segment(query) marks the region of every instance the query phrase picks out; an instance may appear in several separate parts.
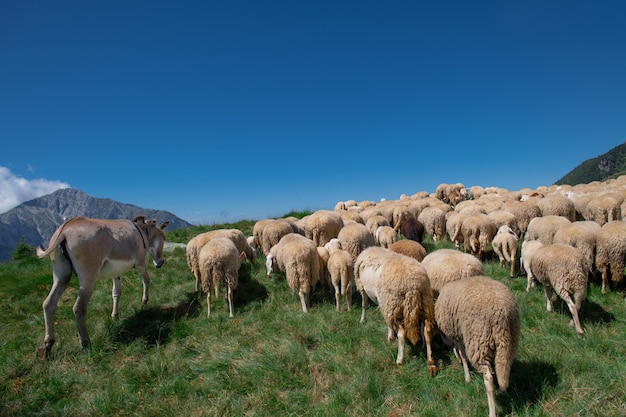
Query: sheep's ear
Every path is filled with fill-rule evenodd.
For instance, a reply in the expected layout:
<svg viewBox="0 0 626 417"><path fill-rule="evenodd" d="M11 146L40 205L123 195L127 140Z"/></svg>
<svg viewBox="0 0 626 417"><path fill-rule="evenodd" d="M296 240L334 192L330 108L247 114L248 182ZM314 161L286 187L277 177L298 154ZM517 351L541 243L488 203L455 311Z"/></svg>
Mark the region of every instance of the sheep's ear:
<svg viewBox="0 0 626 417"><path fill-rule="evenodd" d="M243 251L242 251L239 256L240 261L241 260L245 260L246 258L246 253Z"/></svg>

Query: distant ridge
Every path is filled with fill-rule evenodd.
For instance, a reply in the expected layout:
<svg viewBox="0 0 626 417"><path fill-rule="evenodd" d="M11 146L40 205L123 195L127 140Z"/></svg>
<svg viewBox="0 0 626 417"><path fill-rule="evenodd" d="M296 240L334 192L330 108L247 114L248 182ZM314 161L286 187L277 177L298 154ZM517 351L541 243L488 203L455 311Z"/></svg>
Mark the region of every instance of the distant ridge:
<svg viewBox="0 0 626 417"><path fill-rule="evenodd" d="M147 218L154 218L160 223L164 221L170 222L166 230L191 227L191 224L167 211L142 208L134 205L121 203L107 198L95 198L82 191L72 188L64 188L50 194L27 201L7 212L0 215L0 261L6 261L11 259L11 254L22 238L27 243L35 246L42 244L46 247L50 238L59 225L69 218L80 216L85 216L95 218L122 218L131 219L140 214L145 214Z"/></svg>
<svg viewBox="0 0 626 417"><path fill-rule="evenodd" d="M554 183L558 185L566 184L571 185L584 184L596 181L604 181L611 178L616 178L622 175L626 175L626 142L617 146L606 153L591 159L586 160L560 179Z"/></svg>

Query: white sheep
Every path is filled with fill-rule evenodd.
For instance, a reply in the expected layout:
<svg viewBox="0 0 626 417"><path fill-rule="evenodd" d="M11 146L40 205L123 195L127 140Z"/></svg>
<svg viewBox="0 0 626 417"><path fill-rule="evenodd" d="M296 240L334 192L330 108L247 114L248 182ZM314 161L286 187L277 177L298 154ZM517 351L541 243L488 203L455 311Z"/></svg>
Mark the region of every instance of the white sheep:
<svg viewBox="0 0 626 417"><path fill-rule="evenodd" d="M398 339L398 352L396 363L403 364L405 347L407 339L414 345L420 340L423 326L423 336L426 346L429 372L433 377L436 373L436 367L432 354L432 333L434 329L434 304L429 280L426 271L420 263L414 259L380 247L372 247L363 251L356 260L354 268L355 274L355 281L363 299L361 323L365 321L365 312L368 297L379 305L379 309L388 327L388 340Z"/></svg>
<svg viewBox="0 0 626 417"><path fill-rule="evenodd" d="M578 315L582 302L586 298L589 272L587 261L580 250L571 246L562 244L549 244L539 248L532 258L530 267L535 278L543 284L547 303L546 307L548 312L552 311L552 288L567 305L573 317L573 321L579 338L585 334Z"/></svg>
<svg viewBox="0 0 626 417"><path fill-rule="evenodd" d="M463 224L464 215L460 213L455 211L456 212L450 212L446 217L446 231L450 240L454 243L456 249L459 250L460 248L460 244L464 242L463 237L461 230L462 222Z"/></svg>
<svg viewBox="0 0 626 417"><path fill-rule="evenodd" d="M380 226L390 226L390 222L381 214L375 214L370 216L366 222L365 225L367 229L375 239L376 231Z"/></svg>
<svg viewBox="0 0 626 417"><path fill-rule="evenodd" d="M313 241L316 246L323 246L331 239L338 236L337 235L344 225L344 223L340 213L329 210L318 210L301 219L300 223L305 233L305 236Z"/></svg>
<svg viewBox="0 0 626 417"><path fill-rule="evenodd" d="M393 227L389 226L379 226L376 231L375 239L381 247L387 248L398 240L398 235L396 231Z"/></svg>
<svg viewBox="0 0 626 417"><path fill-rule="evenodd" d="M308 305L310 293L317 283L319 278L320 262L317 247L312 240L297 233L291 233L284 236L276 245L271 248L269 253L266 258L266 263L267 275L271 276L273 272L279 270L284 272L289 286L293 291L297 291L300 299L303 313L308 313Z"/></svg>
<svg viewBox="0 0 626 417"><path fill-rule="evenodd" d="M348 312L351 310L352 294L355 283L354 270L354 259L348 251L342 249L338 239L335 238L330 240L324 247L329 254L327 265L330 276L330 280L335 294L336 306L336 310L340 311L340 300L341 296L345 296L347 308Z"/></svg>
<svg viewBox="0 0 626 417"><path fill-rule="evenodd" d="M452 249L440 248L426 255L421 262L427 272L429 278L434 299L437 299L439 292L447 283L472 276L484 274L484 268L482 262L472 255Z"/></svg>
<svg viewBox="0 0 626 417"><path fill-rule="evenodd" d="M442 208L440 204L436 206L429 206L423 209L418 216L418 221L422 223L427 234L431 235L431 236L435 242L439 241L445 233L446 213Z"/></svg>
<svg viewBox="0 0 626 417"><path fill-rule="evenodd" d="M498 231L492 241L492 246L499 259L500 265L503 266L508 265L510 268L510 276L511 278L515 277L515 266L517 262L517 257L519 237L509 225L503 225L499 227Z"/></svg>
<svg viewBox="0 0 626 417"><path fill-rule="evenodd" d="M606 293L609 279L614 282L622 282L623 279L626 256L626 222L619 220L614 221L610 221L604 224L596 236L596 256L595 261L596 267L602 274L602 293Z"/></svg>
<svg viewBox="0 0 626 417"><path fill-rule="evenodd" d="M519 347L520 331L520 310L515 298L507 286L486 276L474 276L446 284L441 290L435 304L435 318L438 328L446 339L452 342L455 353L462 363L466 382L471 382L470 366L482 374L486 390L490 417L496 417L494 373L501 393L505 392L509 385L511 368Z"/></svg>
<svg viewBox="0 0 626 417"><path fill-rule="evenodd" d="M485 252L489 250L489 245L493 239L497 231L495 226L491 219L485 214L477 213L468 216L464 218L461 227L461 231L463 236L465 252L468 252L475 256L481 261Z"/></svg>
<svg viewBox="0 0 626 417"><path fill-rule="evenodd" d="M262 232L261 241L261 246L263 253L267 256L271 247L277 244L284 235L295 232L291 224L283 219L278 219L267 222L263 228Z"/></svg>
<svg viewBox="0 0 626 417"><path fill-rule="evenodd" d="M514 201L505 203L502 207L502 209L510 212L516 217L520 238L525 238L528 226L530 222L533 218L541 216L541 210L534 201Z"/></svg>
<svg viewBox="0 0 626 417"><path fill-rule="evenodd" d="M420 262L422 261L427 254L426 250L422 244L416 241L409 239L401 239L390 245L388 249L393 251L413 258Z"/></svg>
<svg viewBox="0 0 626 417"><path fill-rule="evenodd" d="M531 267L532 258L538 249L543 246L542 242L538 240L524 240L521 246L520 263L520 272L527 274L527 283L526 292L529 292L531 288L535 286L535 282Z"/></svg>
<svg viewBox="0 0 626 417"><path fill-rule="evenodd" d="M577 248L581 250L587 261L590 272L593 271L595 262L596 246L597 235L601 228L600 224L599 224L594 221L575 221L561 228L556 232L553 238L553 243L557 243L566 244Z"/></svg>
<svg viewBox="0 0 626 417"><path fill-rule="evenodd" d="M536 202L542 213L543 218L544 217L552 215L565 217L572 222L576 220L576 211L574 201L559 193L552 193L543 198L539 198Z"/></svg>
<svg viewBox="0 0 626 417"><path fill-rule="evenodd" d="M206 293L207 305L207 317L210 317L211 309L211 289L214 288L217 296L219 287L222 282L226 285L227 297L229 308L229 317L234 317L233 296L233 292L236 288L238 283L238 274L241 264L241 260L245 258L245 252L240 253L232 240L226 237L215 237L202 246L199 255L199 264L200 278L202 291Z"/></svg>
<svg viewBox="0 0 626 417"><path fill-rule="evenodd" d="M345 225L339 232L337 236L336 236L340 243L342 249L346 250L356 259L363 250L367 248L375 245L375 240L373 236L369 231L366 226L359 223L351 223Z"/></svg>
<svg viewBox="0 0 626 417"><path fill-rule="evenodd" d="M572 223L568 218L556 215L547 215L549 216L535 217L529 222L525 237L525 240L540 240L545 245L552 244L554 236L559 229Z"/></svg>

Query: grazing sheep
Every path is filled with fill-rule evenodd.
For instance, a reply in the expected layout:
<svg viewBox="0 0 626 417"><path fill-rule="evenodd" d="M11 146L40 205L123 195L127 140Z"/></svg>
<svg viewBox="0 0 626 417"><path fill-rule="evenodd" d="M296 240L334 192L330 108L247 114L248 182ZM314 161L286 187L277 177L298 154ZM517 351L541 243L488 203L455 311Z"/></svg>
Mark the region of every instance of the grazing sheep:
<svg viewBox="0 0 626 417"><path fill-rule="evenodd" d="M461 232L461 227L464 219L464 215L458 212L451 212L447 214L446 223L446 230L448 234L449 239L454 243L456 249L459 250L460 248L460 244L464 242L462 233Z"/></svg>
<svg viewBox="0 0 626 417"><path fill-rule="evenodd" d="M515 277L515 265L517 261L517 255L519 238L512 228L507 225L501 225L492 241L492 246L499 259L500 265L504 267L507 263L510 267L510 276L511 278Z"/></svg>
<svg viewBox="0 0 626 417"><path fill-rule="evenodd" d="M375 238L376 242L378 242L381 247L387 248L398 240L397 232L390 226L381 226L376 230L376 234Z"/></svg>
<svg viewBox="0 0 626 417"><path fill-rule="evenodd" d="M413 258L420 262L422 261L427 254L426 250L421 243L408 239L401 239L389 246L388 249L397 253L399 253Z"/></svg>
<svg viewBox="0 0 626 417"><path fill-rule="evenodd" d="M443 286L450 282L469 277L484 274L484 268L482 262L473 255L455 250L442 248L434 251L425 256L421 262L428 274L434 299L436 299Z"/></svg>
<svg viewBox="0 0 626 417"><path fill-rule="evenodd" d="M262 248L262 236L263 230L266 225L275 220L267 218L259 220L254 224L252 232L253 240L255 248Z"/></svg>
<svg viewBox="0 0 626 417"><path fill-rule="evenodd" d="M240 253L243 252L246 254L246 259L253 261L256 259L256 250L249 244L248 240L241 230L237 229L218 229L206 232L197 235L188 241L186 248L187 264L194 275L196 282L196 291L200 292L199 254L201 249L209 240L218 237L226 237L232 240ZM219 297L219 290L217 290L216 297Z"/></svg>
<svg viewBox="0 0 626 417"><path fill-rule="evenodd" d="M317 247L317 251L319 256L320 265L319 274L319 282L332 288L332 284L330 278L330 274L328 268L328 262L330 255L328 250L324 247Z"/></svg>
<svg viewBox="0 0 626 417"><path fill-rule="evenodd" d="M602 274L602 293L606 293L609 279L609 275L612 282L623 282L623 277L626 258L626 222L618 220L616 221L610 221L603 225L596 236L596 257L595 261L596 267Z"/></svg>
<svg viewBox="0 0 626 417"><path fill-rule="evenodd" d="M540 247L533 256L531 262L531 270L536 279L543 284L547 302L547 311L552 311L552 288L556 291L557 295L566 303L572 315L578 336L581 337L585 334L578 315L583 300L586 298L589 272L587 262L582 252L578 249L568 245L558 244L551 244Z"/></svg>
<svg viewBox="0 0 626 417"><path fill-rule="evenodd" d="M423 325L423 336L426 346L429 372L433 377L436 373L436 368L432 353L431 345L434 322L434 306L430 284L426 271L420 263L414 259L380 247L372 247L363 251L356 260L354 268L356 284L363 298L361 323L365 321L365 312L368 297L378 304L381 313L388 327L388 340L394 340L396 335L398 339L398 352L396 364L404 364L404 352L407 339L414 345L420 340L421 329Z"/></svg>
<svg viewBox="0 0 626 417"><path fill-rule="evenodd" d="M559 229L573 223L567 218L562 216L552 215L537 217L532 219L529 224L526 233L525 240L540 240L545 245L552 244L554 236Z"/></svg>
<svg viewBox="0 0 626 417"><path fill-rule="evenodd" d="M241 264L241 260L245 258L245 252L240 253L232 240L226 237L217 237L208 241L201 249L199 254L200 278L202 291L206 293L207 305L207 317L210 317L211 309L211 288L215 288L216 298L219 292L218 289L221 283L225 283L227 292L227 297L229 308L229 317L234 317L233 298L233 290L236 289L238 282L238 274Z"/></svg>
<svg viewBox="0 0 626 417"><path fill-rule="evenodd" d="M501 393L505 392L509 385L511 368L519 347L520 331L520 310L515 298L507 286L486 276L475 276L447 284L443 287L435 304L435 319L438 327L444 338L452 342L455 353L462 363L466 382L471 382L470 366L482 374L486 390L490 417L496 417L494 373Z"/></svg>
<svg viewBox="0 0 626 417"><path fill-rule="evenodd" d="M327 262L330 280L335 292L336 306L336 310L340 312L340 300L341 296L345 296L347 308L350 312L352 298L353 288L355 284L354 271L354 259L348 251L341 249L339 241L335 238L325 245L325 249L329 252L328 264Z"/></svg>
<svg viewBox="0 0 626 417"><path fill-rule="evenodd" d="M463 235L465 251L470 253L475 256L481 261L485 252L489 249L489 245L493 239L497 231L495 226L489 217L485 214L477 213L465 217L461 226L461 231Z"/></svg>
<svg viewBox="0 0 626 417"><path fill-rule="evenodd" d="M598 232L601 230L601 226L594 221L575 221L570 224L563 227L556 232L553 238L553 243L566 244L577 248L581 250L588 264L588 269L592 272L594 268L596 249L596 241Z"/></svg>
<svg viewBox="0 0 626 417"><path fill-rule="evenodd" d="M341 215L337 212L326 210L318 210L300 220L306 237L312 240L316 246L323 246L331 239L338 236L338 234L344 225Z"/></svg>
<svg viewBox="0 0 626 417"><path fill-rule="evenodd" d="M607 193L596 196L589 200L585 207L585 219L588 220L597 222L601 226L610 221L618 220L622 220L622 211L621 206L624 200L624 198L619 194L611 193Z"/></svg>
<svg viewBox="0 0 626 417"><path fill-rule="evenodd" d="M305 237L297 233L291 233L284 236L275 246L271 248L266 260L267 275L270 276L274 272L279 270L284 272L289 286L293 291L297 291L301 302L302 310L304 313L308 313L308 301L311 291L318 282L320 266L319 255L316 246L311 239Z"/></svg>
<svg viewBox="0 0 626 417"><path fill-rule="evenodd" d="M511 212L517 220L520 238L525 238L528 226L531 220L536 217L541 217L541 210L534 201L506 202L501 209Z"/></svg>
<svg viewBox="0 0 626 417"><path fill-rule="evenodd" d="M498 230L501 226L505 225L511 228L511 229L519 238L520 232L516 217L509 211L500 209L494 211L488 212L487 215L492 221Z"/></svg>
<svg viewBox="0 0 626 417"><path fill-rule="evenodd" d="M376 214L369 217L365 224L367 229L375 239L376 231L380 226L390 226L390 222L383 216L379 214Z"/></svg>
<svg viewBox="0 0 626 417"><path fill-rule="evenodd" d="M538 249L544 245L538 240L524 240L521 246L520 263L520 272L527 274L527 285L526 292L529 292L531 287L535 286L534 276L532 272L531 267L532 258Z"/></svg>
<svg viewBox="0 0 626 417"><path fill-rule="evenodd" d="M261 242L261 246L263 253L267 256L271 248L278 243L283 236L289 233L294 233L295 231L290 223L281 219L277 219L266 223L263 229L262 233Z"/></svg>
<svg viewBox="0 0 626 417"><path fill-rule="evenodd" d="M430 235L436 243L441 239L445 232L446 216L446 212L439 206L428 206L421 211L417 220L423 224L426 233Z"/></svg>
<svg viewBox="0 0 626 417"><path fill-rule="evenodd" d="M352 255L355 260L364 249L375 245L375 240L373 235L369 231L366 226L359 223L351 223L345 225L338 233L337 238L341 244L341 248L348 251Z"/></svg>
<svg viewBox="0 0 626 417"><path fill-rule="evenodd" d="M399 230L402 235L406 238L414 241L420 243L422 242L425 229L424 225L420 222L414 214L409 213L409 215L401 220Z"/></svg>
<svg viewBox="0 0 626 417"><path fill-rule="evenodd" d="M576 211L574 201L563 195L558 193L553 193L537 200L536 203L540 209L543 217L554 215L555 216L561 216L566 218L572 222L576 220Z"/></svg>

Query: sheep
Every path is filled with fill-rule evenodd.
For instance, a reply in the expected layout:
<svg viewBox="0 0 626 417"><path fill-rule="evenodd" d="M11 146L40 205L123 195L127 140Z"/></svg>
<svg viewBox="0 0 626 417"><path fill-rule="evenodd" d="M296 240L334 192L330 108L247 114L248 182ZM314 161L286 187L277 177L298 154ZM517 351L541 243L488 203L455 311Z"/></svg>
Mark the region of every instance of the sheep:
<svg viewBox="0 0 626 417"><path fill-rule="evenodd" d="M546 197L538 199L536 203L540 209L543 217L552 215L565 217L572 222L576 220L576 211L574 201L561 194L554 193L546 196Z"/></svg>
<svg viewBox="0 0 626 417"><path fill-rule="evenodd" d="M356 259L359 254L365 249L375 245L374 236L368 231L367 226L357 223L351 223L344 226L339 232L337 236L342 249L346 250Z"/></svg>
<svg viewBox="0 0 626 417"><path fill-rule="evenodd" d="M200 293L199 255L201 248L210 240L217 237L226 237L232 240L240 253L243 252L246 254L246 259L253 261L256 259L256 251L248 242L248 240L241 230L237 229L218 229L202 233L190 239L186 246L186 251L187 263L195 278L196 282L196 291ZM219 297L219 287L216 287L216 297Z"/></svg>
<svg viewBox="0 0 626 417"><path fill-rule="evenodd" d="M432 354L432 333L434 329L434 304L429 280L426 271L422 265L414 259L380 247L372 247L363 251L356 260L354 268L355 280L362 297L362 313L361 322L365 322L365 313L368 297L379 305L379 309L388 327L388 340L392 341L397 335L398 343L398 352L396 362L399 365L404 363L404 351L407 338L414 346L420 339L420 329L423 325L423 336L427 351L427 360L429 372L432 376L436 375L436 367Z"/></svg>
<svg viewBox="0 0 626 417"><path fill-rule="evenodd" d="M200 278L202 291L206 293L207 305L207 317L210 317L211 309L211 287L215 288L217 297L218 292L218 288L222 282L226 285L229 310L229 317L234 317L233 298L233 290L236 289L238 282L238 274L241 264L241 260L245 258L245 252L240 253L232 240L226 237L217 237L208 241L201 249L199 255L199 264Z"/></svg>
<svg viewBox="0 0 626 417"><path fill-rule="evenodd" d="M575 221L570 224L563 227L556 232L553 238L553 243L567 244L581 250L588 264L588 270L593 271L595 259L596 247L596 239L597 233L601 230L601 226L594 221Z"/></svg>
<svg viewBox="0 0 626 417"><path fill-rule="evenodd" d="M434 241L437 242L441 239L445 232L446 212L439 206L428 206L421 211L417 220L423 224L426 233L430 234Z"/></svg>
<svg viewBox="0 0 626 417"><path fill-rule="evenodd" d="M461 231L463 235L465 252L468 252L475 256L481 261L485 252L489 249L489 245L493 239L497 231L495 226L489 217L485 214L477 213L464 218L461 227Z"/></svg>
<svg viewBox="0 0 626 417"><path fill-rule="evenodd" d="M257 248L262 248L262 236L263 230L266 225L275 220L273 219L267 218L259 220L254 224L252 232L254 245Z"/></svg>
<svg viewBox="0 0 626 417"><path fill-rule="evenodd" d="M515 298L507 286L491 278L482 275L467 278L446 284L442 289L435 304L435 319L439 330L446 341L452 342L455 354L462 362L466 383L471 381L470 366L482 374L487 396L490 417L496 417L494 373L501 393L508 389L512 365L517 353L519 345L521 324L519 307Z"/></svg>
<svg viewBox="0 0 626 417"><path fill-rule="evenodd" d="M452 249L441 248L427 254L421 262L428 274L434 299L436 299L444 285L450 282L476 275L484 275L484 268L482 262L472 255Z"/></svg>
<svg viewBox="0 0 626 417"><path fill-rule="evenodd" d="M510 277L515 278L515 267L517 260L517 255L519 239L518 235L513 230L509 225L501 225L492 241L492 246L499 259L500 265L505 267L505 264L509 264L510 268Z"/></svg>
<svg viewBox="0 0 626 417"><path fill-rule="evenodd" d="M609 275L613 282L622 282L623 278L626 256L626 222L619 220L606 222L598 232L596 236L596 256L595 260L596 268L602 273L602 293L606 293L609 279Z"/></svg>
<svg viewBox="0 0 626 417"><path fill-rule="evenodd" d="M379 214L376 214L369 217L365 224L367 229L375 239L376 231L380 226L391 226L390 222L383 216Z"/></svg>
<svg viewBox="0 0 626 417"><path fill-rule="evenodd" d="M409 212L407 215L400 220L397 230L406 238L420 243L422 242L425 229L424 225L420 222L414 214Z"/></svg>
<svg viewBox="0 0 626 417"><path fill-rule="evenodd" d="M529 223L526 233L525 240L540 240L545 245L553 244L553 239L555 234L559 229L572 223L568 218L556 215L550 215L546 216L538 217L532 219Z"/></svg>
<svg viewBox="0 0 626 417"><path fill-rule="evenodd" d="M620 194L610 193L604 193L589 200L585 207L585 219L597 222L601 226L610 221L622 219L622 213L621 206L624 200L624 199Z"/></svg>
<svg viewBox="0 0 626 417"><path fill-rule="evenodd" d="M351 305L353 288L355 284L354 271L354 259L348 251L341 249L338 239L335 238L330 240L324 247L329 254L327 265L330 276L330 280L335 292L336 310L340 312L340 300L341 296L345 296L347 308L349 312L351 309Z"/></svg>
<svg viewBox="0 0 626 417"><path fill-rule="evenodd" d="M511 212L506 210L499 209L487 213L487 215L492 221L498 230L501 226L505 225L511 228L511 229L519 238L520 232L518 224L517 219Z"/></svg>
<svg viewBox="0 0 626 417"><path fill-rule="evenodd" d="M331 239L338 236L338 234L344 225L341 215L337 212L326 210L318 210L300 220L305 233L305 236L313 241L316 246L323 246Z"/></svg>
<svg viewBox="0 0 626 417"><path fill-rule="evenodd" d="M330 274L328 268L328 261L330 256L329 252L326 247L316 247L318 253L320 266L319 273L319 281L324 285L332 287L332 284L330 278Z"/></svg>
<svg viewBox="0 0 626 417"><path fill-rule="evenodd" d="M502 207L502 209L510 212L516 217L519 231L519 236L524 239L530 222L533 218L541 216L541 211L534 201L519 202L518 201L505 203Z"/></svg>
<svg viewBox="0 0 626 417"><path fill-rule="evenodd" d="M461 228L464 217L462 213L456 212L451 212L447 215L446 222L446 230L448 234L449 239L454 243L456 249L459 250L460 248L460 244L464 243L463 236L461 232Z"/></svg>
<svg viewBox="0 0 626 417"><path fill-rule="evenodd" d="M316 286L319 276L320 265L319 256L316 245L312 240L297 233L291 233L284 236L276 245L271 248L269 253L266 258L267 277L271 276L273 272L279 270L284 272L289 286L294 292L297 291L301 302L302 311L308 314L308 303L311 290Z"/></svg>
<svg viewBox="0 0 626 417"><path fill-rule="evenodd" d="M586 298L589 272L586 260L582 252L578 249L568 245L560 244L549 244L539 248L532 258L530 267L535 278L543 284L547 302L546 307L548 312L552 312L552 288L556 291L557 295L566 303L573 317L574 324L579 337L583 336L585 331L582 326L578 315L582 302Z"/></svg>
<svg viewBox="0 0 626 417"><path fill-rule="evenodd" d="M376 232L375 240L379 243L380 246L387 248L398 240L397 232L390 226L379 226Z"/></svg>
<svg viewBox="0 0 626 417"><path fill-rule="evenodd" d="M277 219L266 223L263 229L261 240L261 246L263 253L267 256L271 247L277 244L284 235L295 232L293 228L290 223L281 219Z"/></svg>
<svg viewBox="0 0 626 417"><path fill-rule="evenodd" d="M526 292L529 292L531 288L535 286L535 282L531 267L532 258L538 249L543 246L542 242L538 240L524 240L521 246L520 263L520 272L527 274L527 283Z"/></svg>
<svg viewBox="0 0 626 417"><path fill-rule="evenodd" d="M418 261L421 262L427 254L426 250L421 243L408 239L401 239L394 243L389 246L388 249L397 253L412 257Z"/></svg>

